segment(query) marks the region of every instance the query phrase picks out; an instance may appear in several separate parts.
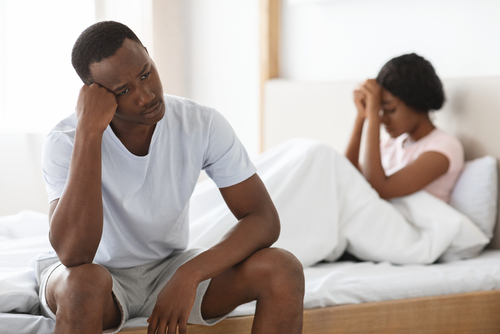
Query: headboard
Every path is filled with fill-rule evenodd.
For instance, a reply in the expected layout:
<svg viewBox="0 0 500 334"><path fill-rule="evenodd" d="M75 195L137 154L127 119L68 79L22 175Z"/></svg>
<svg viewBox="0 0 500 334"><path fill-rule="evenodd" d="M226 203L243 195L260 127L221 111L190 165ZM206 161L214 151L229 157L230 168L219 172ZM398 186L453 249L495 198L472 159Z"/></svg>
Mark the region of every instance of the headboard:
<svg viewBox="0 0 500 334"><path fill-rule="evenodd" d="M266 82L264 92L262 137L264 150L296 136L316 139L326 143L343 153L348 141L356 114L355 106L352 100L352 92L358 82L303 82L280 79L273 79ZM500 137L497 132L500 125L500 77L448 79L442 81L447 95L444 108L434 114L435 124L442 129L458 137L464 146L466 161L486 155L491 155L500 160ZM497 220L495 235L489 247L500 248L500 225Z"/></svg>

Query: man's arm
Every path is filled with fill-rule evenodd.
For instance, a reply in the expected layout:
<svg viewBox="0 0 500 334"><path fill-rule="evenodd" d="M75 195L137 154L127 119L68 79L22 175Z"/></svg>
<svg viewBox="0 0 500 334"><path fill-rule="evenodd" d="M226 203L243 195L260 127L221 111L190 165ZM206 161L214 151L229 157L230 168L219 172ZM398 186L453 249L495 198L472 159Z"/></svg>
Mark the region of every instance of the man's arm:
<svg viewBox="0 0 500 334"><path fill-rule="evenodd" d="M232 212L239 221L223 238L220 242L178 268L174 275L161 292L158 297L155 307L151 316L148 320L150 325L147 333L154 333L156 329L167 324L179 324L179 328L184 330L187 320L195 299L196 288L200 282L213 277L241 262L257 251L270 246L278 239L280 231L280 224L278 214L270 197L262 181L255 173L252 177L236 185L220 189L221 194Z"/></svg>
<svg viewBox="0 0 500 334"><path fill-rule="evenodd" d="M103 132L113 117L116 109L116 97L110 92L96 83L90 86L84 85L80 92L76 109L78 120L66 187L61 197L50 204L49 216L50 228L49 237L52 245L62 263L67 267L75 266L92 262L98 247L101 238L103 225L103 215L101 185L101 145Z"/></svg>
<svg viewBox="0 0 500 334"><path fill-rule="evenodd" d="M270 246L278 239L280 231L279 216L269 195L259 175L255 174L251 177L240 183L230 187L219 189L230 210L239 221L222 239L219 243L185 264L179 269L195 274L199 282L214 276L242 261L258 250Z"/></svg>

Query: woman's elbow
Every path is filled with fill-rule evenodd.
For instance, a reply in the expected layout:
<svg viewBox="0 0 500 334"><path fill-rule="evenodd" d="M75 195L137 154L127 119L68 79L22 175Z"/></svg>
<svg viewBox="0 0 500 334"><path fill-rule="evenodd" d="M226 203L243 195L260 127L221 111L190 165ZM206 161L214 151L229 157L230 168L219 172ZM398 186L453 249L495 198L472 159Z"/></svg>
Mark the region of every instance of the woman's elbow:
<svg viewBox="0 0 500 334"><path fill-rule="evenodd" d="M391 191L391 190L384 182L380 182L380 180L371 180L367 178L367 180L370 184L373 189L378 193L379 197L385 200L395 197Z"/></svg>

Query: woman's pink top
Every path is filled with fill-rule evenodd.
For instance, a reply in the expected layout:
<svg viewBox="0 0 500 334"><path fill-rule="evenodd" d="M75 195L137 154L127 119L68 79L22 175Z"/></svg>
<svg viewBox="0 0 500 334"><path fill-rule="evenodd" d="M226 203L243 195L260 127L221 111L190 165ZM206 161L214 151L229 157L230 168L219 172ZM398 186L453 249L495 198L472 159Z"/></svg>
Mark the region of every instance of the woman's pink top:
<svg viewBox="0 0 500 334"><path fill-rule="evenodd" d="M413 141L406 133L396 138L389 138L380 142L382 165L387 176L391 175L398 171L418 158L422 153L431 151L440 153L446 156L449 161L449 167L447 172L429 184L424 189L430 193L446 202L449 202L452 189L459 176L464 164L464 157L463 148L458 139L438 129L434 129L429 134L417 141Z"/></svg>

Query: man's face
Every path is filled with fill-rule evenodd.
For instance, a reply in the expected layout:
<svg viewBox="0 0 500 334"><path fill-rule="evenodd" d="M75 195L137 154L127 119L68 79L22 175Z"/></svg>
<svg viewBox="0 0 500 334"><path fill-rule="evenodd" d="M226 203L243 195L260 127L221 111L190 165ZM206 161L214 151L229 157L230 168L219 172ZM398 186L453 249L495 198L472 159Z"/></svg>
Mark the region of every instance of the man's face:
<svg viewBox="0 0 500 334"><path fill-rule="evenodd" d="M112 122L114 124L118 123L132 125L132 123L139 124L153 125L163 118L165 111L165 107L163 99L163 88L155 65L144 47L137 43L129 39L125 39L122 45L114 55L90 66L91 73L93 81L108 89L115 94L118 106Z"/></svg>

